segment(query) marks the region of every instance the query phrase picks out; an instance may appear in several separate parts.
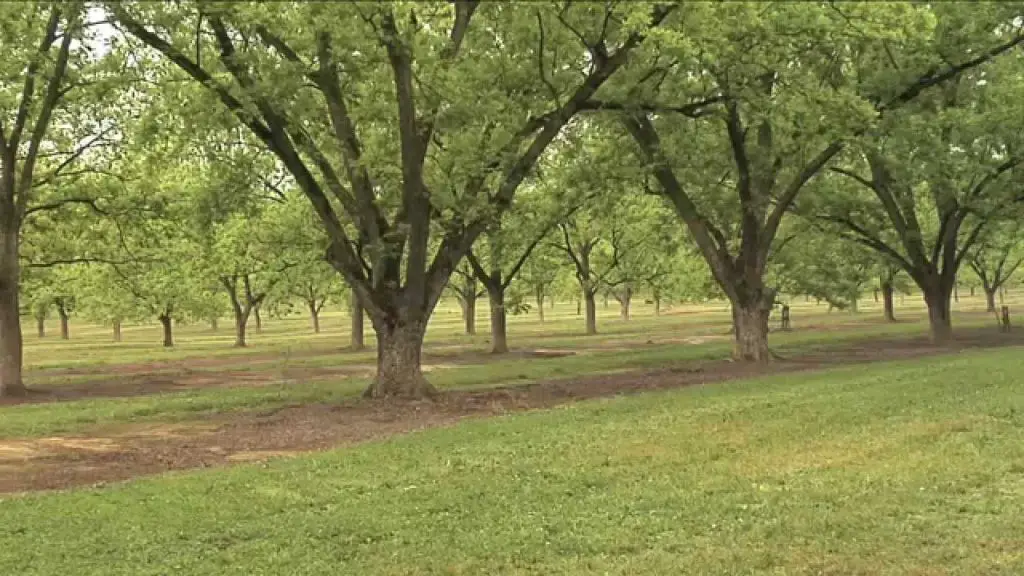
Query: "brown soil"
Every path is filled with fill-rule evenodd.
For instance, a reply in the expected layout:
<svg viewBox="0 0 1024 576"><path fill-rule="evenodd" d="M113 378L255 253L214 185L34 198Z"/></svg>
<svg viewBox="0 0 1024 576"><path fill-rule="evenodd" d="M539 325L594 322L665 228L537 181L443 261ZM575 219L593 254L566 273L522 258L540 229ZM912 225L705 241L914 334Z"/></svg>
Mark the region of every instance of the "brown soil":
<svg viewBox="0 0 1024 576"><path fill-rule="evenodd" d="M98 429L88 435L0 441L0 493L45 490L104 483L173 470L200 468L286 456L295 453L361 443L426 428L450 425L462 419L547 407L592 398L705 384L759 375L809 370L823 367L957 352L962 349L1024 344L1024 335L1007 335L988 330L965 333L951 346L938 348L921 339L907 340L880 339L849 347L819 351L762 366L724 361L689 362L657 370L592 376L480 390L447 391L434 401L374 401L355 399L341 404L292 406L261 413L226 414L195 423L135 425Z"/></svg>

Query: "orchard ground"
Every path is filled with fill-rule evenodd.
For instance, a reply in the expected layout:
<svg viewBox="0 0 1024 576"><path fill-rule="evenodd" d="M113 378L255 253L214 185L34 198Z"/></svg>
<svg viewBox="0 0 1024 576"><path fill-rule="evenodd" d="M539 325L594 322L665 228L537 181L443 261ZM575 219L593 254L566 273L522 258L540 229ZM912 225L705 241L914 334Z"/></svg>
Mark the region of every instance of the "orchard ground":
<svg viewBox="0 0 1024 576"><path fill-rule="evenodd" d="M0 573L36 574L515 573L527 574L676 573L681 565L701 566L700 573L871 574L1018 574L1024 572L1024 401L1020 348L979 349L1024 344L1024 330L1002 334L980 295L955 303L956 344L939 349L928 344L925 309L914 296L897 303L898 324L883 323L879 307L868 299L856 315L794 300L792 331L772 333L771 342L781 359L766 368L729 362L728 308L721 304L674 307L656 318L649 306L635 304L631 321L619 320L617 305L600 309L599 336L583 337L583 320L569 302L547 311L544 325L533 314L509 318L510 356L487 355L486 307L481 307L477 336L465 336L455 304L437 310L429 332L424 361L431 381L445 392L437 402L399 403L358 399L373 370L373 352L347 352L347 318L327 313L314 337L305 318L267 319L246 350L233 349L231 330L181 325L172 351L160 348L160 326L125 327L119 344L102 328L72 324L72 340L26 338L27 379L35 394L0 411L0 544ZM109 484L138 476L207 467L217 469ZM1024 299L1013 293L1007 303L1015 310ZM635 397L596 399L639 391Z"/></svg>

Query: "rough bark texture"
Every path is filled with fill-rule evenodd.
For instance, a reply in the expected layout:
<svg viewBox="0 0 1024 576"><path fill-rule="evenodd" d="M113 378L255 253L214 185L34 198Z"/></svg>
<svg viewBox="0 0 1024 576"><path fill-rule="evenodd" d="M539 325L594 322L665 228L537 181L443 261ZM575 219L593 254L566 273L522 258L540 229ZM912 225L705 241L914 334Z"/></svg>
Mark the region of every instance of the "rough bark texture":
<svg viewBox="0 0 1024 576"><path fill-rule="evenodd" d="M929 285L924 295L928 310L931 341L936 344L943 344L949 342L952 337L951 308L951 286L943 286L939 281L933 285Z"/></svg>
<svg viewBox="0 0 1024 576"><path fill-rule="evenodd" d="M738 360L750 362L769 362L772 358L768 345L768 321L771 305L763 301L755 300L751 302L732 303L733 327L735 340L733 357Z"/></svg>
<svg viewBox="0 0 1024 576"><path fill-rule="evenodd" d="M894 291L893 286L891 282L882 282L881 289L883 300L884 319L889 322L895 322L894 307L894 301L893 297Z"/></svg>
<svg viewBox="0 0 1024 576"><path fill-rule="evenodd" d="M354 290L351 295L351 316L350 337L351 343L350 348L354 351L360 351L365 348L364 337L364 310Z"/></svg>
<svg viewBox="0 0 1024 576"><path fill-rule="evenodd" d="M491 329L492 344L491 351L492 354L503 354L508 352L507 337L507 316L504 299L505 291L503 286L488 286L488 293L490 309Z"/></svg>
<svg viewBox="0 0 1024 576"><path fill-rule="evenodd" d="M21 396L27 393L22 379L22 361L23 347L20 322L19 301L19 289L18 236L17 232L3 231L0 235L0 296L0 396Z"/></svg>
<svg viewBox="0 0 1024 576"><path fill-rule="evenodd" d="M235 310L235 331L236 337L234 345L236 347L246 347L247 344L246 339L246 332L248 316L248 313L240 310Z"/></svg>
<svg viewBox="0 0 1024 576"><path fill-rule="evenodd" d="M163 347L173 347L173 335L172 320L170 316L166 314L159 315L159 320L162 326L163 332Z"/></svg>
<svg viewBox="0 0 1024 576"><path fill-rule="evenodd" d="M114 320L112 324L113 334L113 338L114 342L122 342L121 324L121 320Z"/></svg>
<svg viewBox="0 0 1024 576"><path fill-rule="evenodd" d="M596 293L589 291L584 293L585 306L586 312L586 335L593 335L597 334L596 303Z"/></svg>
<svg viewBox="0 0 1024 576"><path fill-rule="evenodd" d="M391 397L412 398L433 397L437 391L423 376L421 366L421 352L424 334L424 326L420 324L388 324L375 320L374 325L378 343L377 364L377 377L364 393L364 397L375 398Z"/></svg>

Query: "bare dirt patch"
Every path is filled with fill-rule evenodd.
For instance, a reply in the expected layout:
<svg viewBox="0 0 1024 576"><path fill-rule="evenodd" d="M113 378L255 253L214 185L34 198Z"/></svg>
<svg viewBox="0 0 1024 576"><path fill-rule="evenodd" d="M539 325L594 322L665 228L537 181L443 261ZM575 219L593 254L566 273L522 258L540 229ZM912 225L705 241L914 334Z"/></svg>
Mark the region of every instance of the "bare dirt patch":
<svg viewBox="0 0 1024 576"><path fill-rule="evenodd" d="M261 413L228 414L194 423L137 425L100 429L89 435L0 441L0 493L56 489L116 481L168 471L199 468L285 457L295 454L370 441L427 428L451 425L459 420L533 409L540 409L591 398L705 384L760 375L810 370L824 367L957 352L969 348L1024 344L1024 334L1008 336L988 330L966 332L951 346L937 347L922 339L880 339L848 347L818 351L766 365L753 365L722 360L681 363L664 369L593 376L496 388L445 392L433 401L374 401L355 399L340 404L292 406Z"/></svg>

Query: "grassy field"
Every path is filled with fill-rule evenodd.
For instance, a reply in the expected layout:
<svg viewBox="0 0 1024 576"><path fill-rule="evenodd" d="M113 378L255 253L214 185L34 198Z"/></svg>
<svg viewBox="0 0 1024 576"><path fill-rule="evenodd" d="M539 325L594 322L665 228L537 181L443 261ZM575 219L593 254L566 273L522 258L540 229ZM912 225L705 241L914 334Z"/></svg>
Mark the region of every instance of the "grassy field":
<svg viewBox="0 0 1024 576"><path fill-rule="evenodd" d="M581 404L553 410L471 422L350 449L211 472L176 474L104 489L15 498L0 504L0 573L28 575L299 574L1019 574L1024 570L1024 396L1019 388L1024 358L1014 349L741 382Z"/></svg>
<svg viewBox="0 0 1024 576"><path fill-rule="evenodd" d="M457 424L296 457L190 472L177 472L96 488L0 496L0 574L680 574L1020 574L1024 572L1024 401L1020 386L1024 360L1017 347L737 380L733 382L590 401ZM373 352L347 353L347 318L334 312L323 318L324 333L311 335L305 318L268 319L246 350L233 349L230 329L181 326L174 350L160 348L158 326L125 327L122 343L112 343L104 328L72 324L72 340L26 338L29 385L55 392L134 383L142 392L124 397L92 397L0 407L0 481L31 463L22 448L108 438L109 432L170 423L190 426L297 405L348 402L365 386L373 367ZM728 310L721 304L677 307L660 316L639 302L630 321L619 320L616 307L600 308L599 336L583 337L583 321L568 302L548 312L544 325L532 315L509 319L511 347L566 353L552 358L487 356L486 307L481 307L477 336L464 336L457 308L444 305L431 323L425 355L430 380L443 389L470 389L614 373L626 383L641 370L719 361L729 355ZM793 306L794 331L771 335L772 346L784 357L844 350L866 343L921 337L927 330L923 305L910 296L896 310L902 322L887 325L869 300L856 315L798 301ZM964 298L954 307L957 328L993 326L982 297ZM31 456L68 459L68 465L101 467L122 453L94 454L84 450Z"/></svg>

